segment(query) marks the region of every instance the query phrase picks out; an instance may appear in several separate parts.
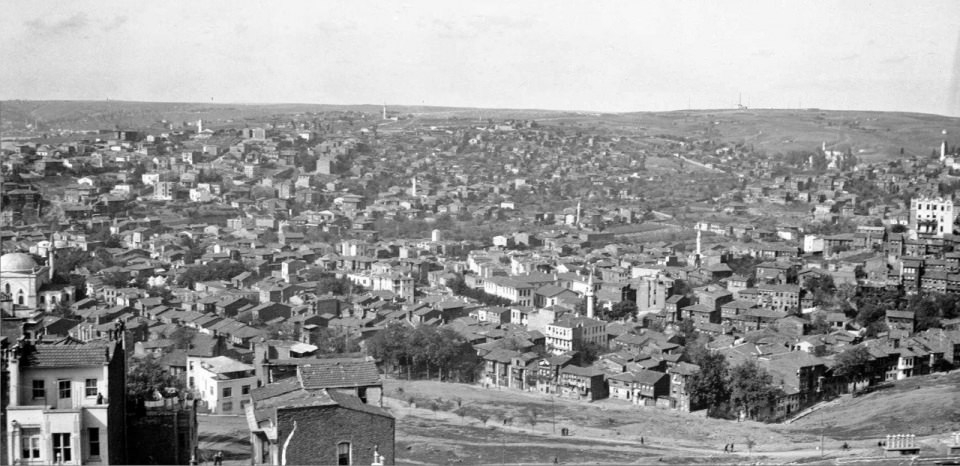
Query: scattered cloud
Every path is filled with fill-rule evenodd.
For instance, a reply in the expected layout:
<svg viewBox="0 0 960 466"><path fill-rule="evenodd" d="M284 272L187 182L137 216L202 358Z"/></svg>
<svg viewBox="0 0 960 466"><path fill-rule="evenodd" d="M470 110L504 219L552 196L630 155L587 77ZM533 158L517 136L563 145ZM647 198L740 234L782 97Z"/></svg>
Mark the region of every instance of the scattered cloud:
<svg viewBox="0 0 960 466"><path fill-rule="evenodd" d="M124 25L129 19L127 16L123 15L124 16L118 16L111 21L102 27L105 32L109 32L117 29Z"/></svg>
<svg viewBox="0 0 960 466"><path fill-rule="evenodd" d="M432 25L441 36L451 38L470 38L485 35L501 34L507 32L529 29L536 24L536 19L528 17L523 18L517 17L498 15L486 16L476 15L464 20L433 19Z"/></svg>
<svg viewBox="0 0 960 466"><path fill-rule="evenodd" d="M78 13L66 18L55 21L49 21L39 17L25 22L24 25L27 29L30 35L47 36L61 35L78 32L88 26L89 21L85 13Z"/></svg>
<svg viewBox="0 0 960 466"><path fill-rule="evenodd" d="M772 56L776 53L771 49L761 49L754 52L753 52L752 56L762 58L767 58Z"/></svg>

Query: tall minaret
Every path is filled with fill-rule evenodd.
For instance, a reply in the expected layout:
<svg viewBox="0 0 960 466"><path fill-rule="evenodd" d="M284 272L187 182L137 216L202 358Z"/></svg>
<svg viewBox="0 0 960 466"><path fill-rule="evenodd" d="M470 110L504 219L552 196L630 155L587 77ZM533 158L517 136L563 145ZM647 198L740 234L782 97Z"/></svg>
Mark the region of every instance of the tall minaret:
<svg viewBox="0 0 960 466"><path fill-rule="evenodd" d="M940 159L939 157L940 162L944 162L946 160L947 144L945 137L947 133L946 129L942 130L942 135L944 136L944 140L942 140L940 150Z"/></svg>
<svg viewBox="0 0 960 466"><path fill-rule="evenodd" d="M198 119L197 124L197 132L198 134L202 133L203 129L202 123L202 119Z"/></svg>
<svg viewBox="0 0 960 466"><path fill-rule="evenodd" d="M412 197L416 197L417 195L417 180L415 176L412 180L412 188L411 195Z"/></svg>
<svg viewBox="0 0 960 466"><path fill-rule="evenodd" d="M55 274L55 248L53 234L50 237L50 244L48 252L48 265L49 269L48 273L48 277L51 283L53 281Z"/></svg>
<svg viewBox="0 0 960 466"><path fill-rule="evenodd" d="M588 279L588 288L586 292L586 301L587 299L586 308L587 318L594 318L595 310L595 299L593 275L593 271L592 270Z"/></svg>
<svg viewBox="0 0 960 466"><path fill-rule="evenodd" d="M382 119L385 120L387 119L387 108L384 101L384 103L382 107Z"/></svg>
<svg viewBox="0 0 960 466"><path fill-rule="evenodd" d="M578 199L578 202L576 210L576 216L575 225L579 227L581 219L581 203Z"/></svg>
<svg viewBox="0 0 960 466"><path fill-rule="evenodd" d="M701 265L702 250L701 235L702 231L698 226L697 230L696 247L696 252L695 261L697 266Z"/></svg>

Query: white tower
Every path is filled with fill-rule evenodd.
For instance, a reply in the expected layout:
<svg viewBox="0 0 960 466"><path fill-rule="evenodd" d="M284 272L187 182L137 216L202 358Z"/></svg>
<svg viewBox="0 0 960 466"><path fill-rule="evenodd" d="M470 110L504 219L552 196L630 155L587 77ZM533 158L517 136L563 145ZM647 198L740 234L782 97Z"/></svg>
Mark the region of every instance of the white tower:
<svg viewBox="0 0 960 466"><path fill-rule="evenodd" d="M578 199L578 202L576 210L576 216L575 225L579 227L581 219L581 203Z"/></svg>
<svg viewBox="0 0 960 466"><path fill-rule="evenodd" d="M197 132L198 134L202 133L203 129L202 123L202 119L198 119L197 124Z"/></svg>
<svg viewBox="0 0 960 466"><path fill-rule="evenodd" d="M384 103L382 107L382 119L385 120L387 119L387 109L385 103Z"/></svg>
<svg viewBox="0 0 960 466"><path fill-rule="evenodd" d="M592 270L588 279L588 288L586 292L586 301L587 299L586 308L587 318L594 318L595 312L595 296L594 289L593 272Z"/></svg>
<svg viewBox="0 0 960 466"><path fill-rule="evenodd" d="M698 267L701 263L702 252L702 248L701 237L702 231L698 226L697 230L696 245L695 262Z"/></svg>
<svg viewBox="0 0 960 466"><path fill-rule="evenodd" d="M417 180L415 176L412 180L412 185L411 196L416 197L417 195Z"/></svg>
<svg viewBox="0 0 960 466"><path fill-rule="evenodd" d="M944 140L942 140L940 150L940 156L939 158L940 162L945 162L946 159L947 145L945 138L947 132L944 128L944 130L942 130L942 135L944 136Z"/></svg>

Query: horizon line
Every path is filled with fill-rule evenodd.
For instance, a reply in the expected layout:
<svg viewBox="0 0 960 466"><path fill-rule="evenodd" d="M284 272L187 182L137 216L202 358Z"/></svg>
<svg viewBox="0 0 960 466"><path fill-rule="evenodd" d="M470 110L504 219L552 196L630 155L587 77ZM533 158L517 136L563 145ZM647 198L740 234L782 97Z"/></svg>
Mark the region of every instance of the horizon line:
<svg viewBox="0 0 960 466"><path fill-rule="evenodd" d="M758 107L736 108L735 106L715 108L679 108L667 110L644 110L610 111L509 107L482 107L417 104L353 103L349 104L337 103L293 102L252 102L234 101L218 102L167 100L88 99L35 99L7 98L0 99L0 103L5 102L38 102L105 103L112 102L136 104L175 104L208 105L277 106L285 105L302 106L370 107L418 107L440 109L447 111L487 110L492 111L516 111L541 112L621 115L643 113L671 113L689 111L702 112L725 111L741 112L778 110L783 111L811 111L893 113L924 115L930 115L948 118L960 118L960 116L904 110L886 110L854 109L844 110L821 107Z"/></svg>

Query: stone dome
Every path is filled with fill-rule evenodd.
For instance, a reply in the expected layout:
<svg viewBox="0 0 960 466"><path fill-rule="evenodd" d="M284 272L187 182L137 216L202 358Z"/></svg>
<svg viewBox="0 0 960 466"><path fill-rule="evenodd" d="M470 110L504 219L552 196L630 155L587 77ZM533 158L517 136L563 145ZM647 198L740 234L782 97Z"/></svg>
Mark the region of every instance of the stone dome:
<svg viewBox="0 0 960 466"><path fill-rule="evenodd" d="M0 272L32 272L37 266L37 265L33 258L28 254L22 253L8 253L0 256Z"/></svg>

